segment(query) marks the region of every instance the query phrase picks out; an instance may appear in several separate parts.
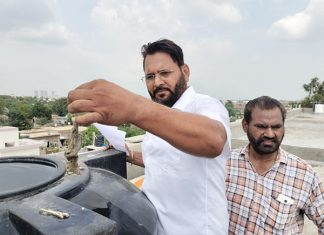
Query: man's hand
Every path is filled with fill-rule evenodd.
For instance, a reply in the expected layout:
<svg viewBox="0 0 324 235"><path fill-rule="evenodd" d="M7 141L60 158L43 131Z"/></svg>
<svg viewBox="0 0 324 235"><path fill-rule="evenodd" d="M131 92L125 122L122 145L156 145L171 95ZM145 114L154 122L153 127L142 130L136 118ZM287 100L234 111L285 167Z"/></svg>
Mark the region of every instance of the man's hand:
<svg viewBox="0 0 324 235"><path fill-rule="evenodd" d="M176 110L157 103L135 94L115 84L102 79L83 84L68 94L68 111L71 113L84 113L75 117L75 122L79 124L85 124L98 123L117 126L126 123L131 123L152 134L158 136L180 150L193 155L207 157L215 157L221 154L227 139L225 128L222 123L202 115ZM137 154L132 157L136 158Z"/></svg>
<svg viewBox="0 0 324 235"><path fill-rule="evenodd" d="M131 122L132 117L136 115L137 108L135 107L137 104L136 100L141 97L115 84L102 79L98 79L84 84L69 92L68 97L68 111L71 113L84 113L75 117L75 121L79 124L85 124L85 125L97 122L102 124L115 125L115 126L126 123Z"/></svg>

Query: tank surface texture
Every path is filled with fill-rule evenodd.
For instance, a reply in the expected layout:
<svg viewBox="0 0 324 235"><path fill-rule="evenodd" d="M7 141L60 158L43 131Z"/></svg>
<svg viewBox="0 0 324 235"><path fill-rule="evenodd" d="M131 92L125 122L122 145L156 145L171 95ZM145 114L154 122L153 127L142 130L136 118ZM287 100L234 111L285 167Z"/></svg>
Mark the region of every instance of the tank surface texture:
<svg viewBox="0 0 324 235"><path fill-rule="evenodd" d="M102 235L121 235L125 234L136 235L154 234L157 220L157 215L154 207L142 192L126 180L126 158L125 153L114 150L109 150L80 154L79 163L81 170L81 175L66 175L66 160L62 154L38 157L6 157L0 158L0 235L49 235L53 234Z"/></svg>

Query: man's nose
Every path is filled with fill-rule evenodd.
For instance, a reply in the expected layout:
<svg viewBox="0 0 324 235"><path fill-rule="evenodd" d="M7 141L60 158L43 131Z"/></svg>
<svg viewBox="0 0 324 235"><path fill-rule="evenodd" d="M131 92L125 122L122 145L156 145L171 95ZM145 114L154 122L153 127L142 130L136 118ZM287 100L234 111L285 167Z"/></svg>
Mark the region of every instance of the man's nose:
<svg viewBox="0 0 324 235"><path fill-rule="evenodd" d="M154 85L155 87L159 87L160 85L164 83L163 78L162 80L158 74L157 73L154 79Z"/></svg>
<svg viewBox="0 0 324 235"><path fill-rule="evenodd" d="M264 136L269 137L267 138L272 138L276 135L275 134L274 130L270 127L268 129L267 127L264 131Z"/></svg>

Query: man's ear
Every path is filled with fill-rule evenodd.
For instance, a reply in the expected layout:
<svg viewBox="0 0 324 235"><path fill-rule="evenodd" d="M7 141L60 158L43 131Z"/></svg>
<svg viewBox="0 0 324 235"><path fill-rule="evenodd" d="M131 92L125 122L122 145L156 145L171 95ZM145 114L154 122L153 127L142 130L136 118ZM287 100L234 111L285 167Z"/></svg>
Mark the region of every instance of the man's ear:
<svg viewBox="0 0 324 235"><path fill-rule="evenodd" d="M184 64L181 68L182 72L184 75L186 82L190 81L189 80L190 73L190 69L188 65L186 64Z"/></svg>
<svg viewBox="0 0 324 235"><path fill-rule="evenodd" d="M248 125L245 119L243 117L242 122L242 127L245 133L247 133Z"/></svg>

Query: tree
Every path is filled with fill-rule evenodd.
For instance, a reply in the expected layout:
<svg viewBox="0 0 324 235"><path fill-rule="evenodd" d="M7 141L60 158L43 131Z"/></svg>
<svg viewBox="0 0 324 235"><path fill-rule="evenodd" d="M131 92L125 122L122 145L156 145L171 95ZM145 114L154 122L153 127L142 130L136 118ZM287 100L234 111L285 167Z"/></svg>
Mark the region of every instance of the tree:
<svg viewBox="0 0 324 235"><path fill-rule="evenodd" d="M9 125L16 127L17 127L21 130L30 129L32 125L31 124L31 113L32 105L27 103L23 101L19 101L13 100L15 101L8 101L10 102L6 104L10 107L8 115L8 121Z"/></svg>
<svg viewBox="0 0 324 235"><path fill-rule="evenodd" d="M72 116L71 113L68 113L67 116L67 123L71 125L73 124Z"/></svg>
<svg viewBox="0 0 324 235"><path fill-rule="evenodd" d="M17 102L14 107L13 106L10 110L10 112L12 111L16 111L20 113L25 117L27 118L31 118L32 117L31 115L32 105L25 102Z"/></svg>
<svg viewBox="0 0 324 235"><path fill-rule="evenodd" d="M303 84L303 88L304 88L307 93L308 91L308 96L311 97L315 93L317 88L319 85L319 78L315 77L311 79L310 83L306 84Z"/></svg>
<svg viewBox="0 0 324 235"><path fill-rule="evenodd" d="M5 106L5 104L3 100L0 100L0 115L4 114Z"/></svg>
<svg viewBox="0 0 324 235"><path fill-rule="evenodd" d="M123 124L119 126L118 125L118 130L121 130L126 132L126 136L124 137L129 137L141 135L145 134L146 132L142 129L134 125L130 124Z"/></svg>
<svg viewBox="0 0 324 235"><path fill-rule="evenodd" d="M32 120L33 117L38 117L41 124L42 123L46 123L51 120L51 116L52 112L47 103L42 101L37 100L37 98L29 97L22 97L6 96L0 95L0 112L6 114L9 120L5 120L6 124L18 127L20 129L27 129L31 128Z"/></svg>
<svg viewBox="0 0 324 235"><path fill-rule="evenodd" d="M322 84L321 82L317 88L317 92L316 90L317 95L321 96L322 101L323 103L324 95L324 81L322 81Z"/></svg>
<svg viewBox="0 0 324 235"><path fill-rule="evenodd" d="M68 112L67 107L67 99L65 98L60 98L56 100L55 100L53 104L52 109L53 113L54 113L60 116L66 116Z"/></svg>
<svg viewBox="0 0 324 235"><path fill-rule="evenodd" d="M234 121L238 118L239 112L234 106L233 102L230 100L228 100L225 104L225 106L229 114L230 120L230 121Z"/></svg>
<svg viewBox="0 0 324 235"><path fill-rule="evenodd" d="M13 110L11 111L10 111L8 116L9 118L9 125L16 127L18 127L20 131L21 130L31 129L32 125L30 120L23 111L19 110Z"/></svg>
<svg viewBox="0 0 324 235"><path fill-rule="evenodd" d="M302 107L308 107L312 108L315 103L324 103L324 80L322 83L317 76L313 78L312 77L310 83L306 84L303 84L304 91L305 90L308 94L308 96L304 98L302 102L301 103Z"/></svg>
<svg viewBox="0 0 324 235"><path fill-rule="evenodd" d="M49 120L51 119L51 116L52 112L49 107L42 102L38 101L32 107L31 113L32 117L45 118Z"/></svg>
<svg viewBox="0 0 324 235"><path fill-rule="evenodd" d="M99 132L97 128L93 125L89 125L91 126L88 126L86 130L81 133L82 145L82 147L89 145L92 145L93 141L93 138L94 134L98 134Z"/></svg>

